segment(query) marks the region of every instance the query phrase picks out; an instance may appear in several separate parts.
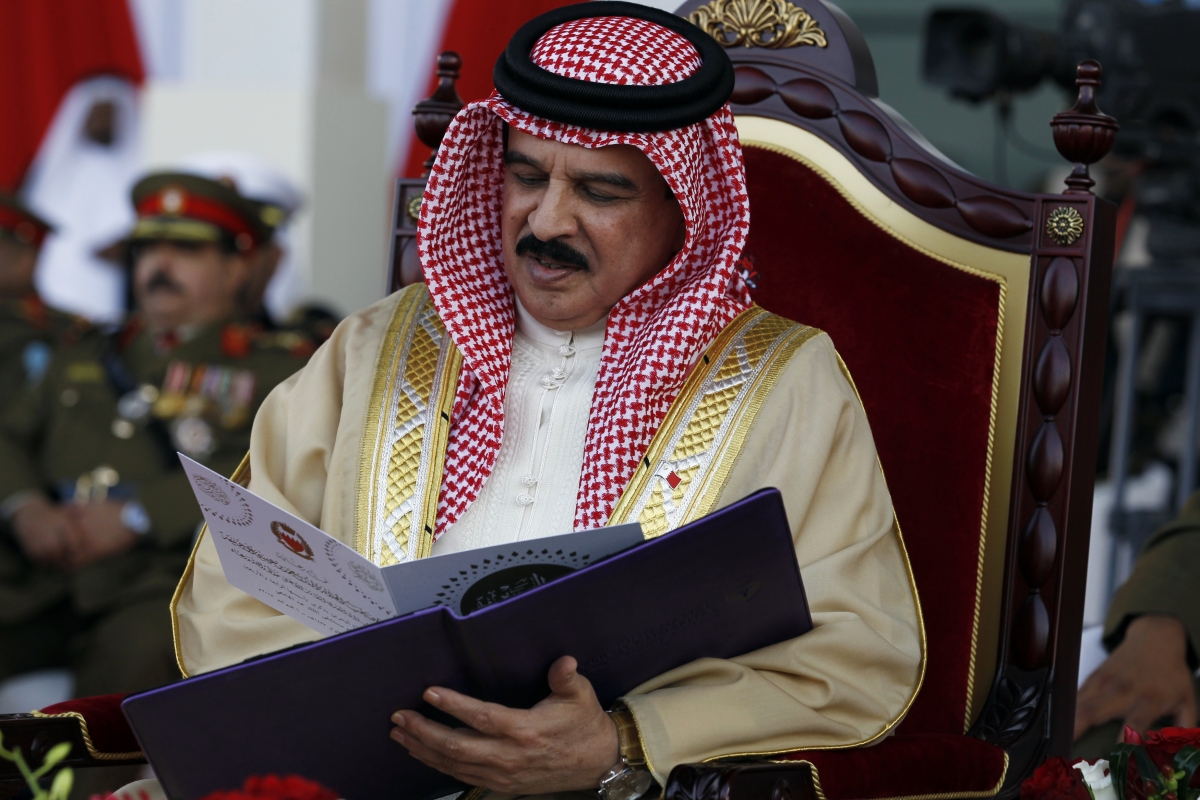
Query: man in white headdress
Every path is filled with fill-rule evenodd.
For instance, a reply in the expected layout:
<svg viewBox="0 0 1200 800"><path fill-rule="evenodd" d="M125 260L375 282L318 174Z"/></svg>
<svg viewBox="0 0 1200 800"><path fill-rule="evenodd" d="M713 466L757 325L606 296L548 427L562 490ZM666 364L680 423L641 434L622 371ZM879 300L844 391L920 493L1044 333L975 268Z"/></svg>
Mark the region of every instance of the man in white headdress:
<svg viewBox="0 0 1200 800"><path fill-rule="evenodd" d="M133 224L134 216L126 198L142 170L138 116L137 88L128 81L117 77L103 76L79 82L64 98L25 181L22 194L29 207L56 225L42 248L37 279L38 292L52 305L99 322L119 322L126 313L126 283L122 272L96 253L124 235Z"/></svg>
<svg viewBox="0 0 1200 800"><path fill-rule="evenodd" d="M632 690L607 714L570 656L549 668L550 697L530 710L507 709L433 686L424 699L469 726L452 730L411 710L397 709L392 736L411 756L477 787L519 795L599 788L606 800L629 800L677 764L728 755L869 744L887 735L904 716L923 675L923 640L915 591L864 411L827 335L753 307L735 265L745 245L750 216L741 151L729 106L733 67L716 41L678 17L626 2L572 5L534 19L517 33L495 69L497 93L460 111L442 144L424 196L418 249L428 286L414 285L347 319L303 371L271 394L256 419L244 481L255 491L385 565L486 545L635 520L655 536L771 485L782 492L816 628L804 636L729 660L706 659L682 666ZM192 675L315 638L314 632L228 584L210 539L201 538L174 603L179 666Z"/></svg>

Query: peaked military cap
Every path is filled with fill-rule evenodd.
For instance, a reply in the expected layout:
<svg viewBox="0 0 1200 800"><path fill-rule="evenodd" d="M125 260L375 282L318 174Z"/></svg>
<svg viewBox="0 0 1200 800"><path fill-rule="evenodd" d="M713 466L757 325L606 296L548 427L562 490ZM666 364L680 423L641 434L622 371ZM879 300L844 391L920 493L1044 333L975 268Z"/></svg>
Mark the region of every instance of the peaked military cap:
<svg viewBox="0 0 1200 800"><path fill-rule="evenodd" d="M278 211L273 207L244 198L232 185L183 172L161 172L146 176L132 188L132 201L138 218L129 240L167 240L201 242L217 242L228 236L239 251L248 251L268 241L278 220Z"/></svg>
<svg viewBox="0 0 1200 800"><path fill-rule="evenodd" d="M26 207L17 197L6 192L0 191L0 233L20 243L35 247L40 247L46 236L54 229L49 223L39 217Z"/></svg>

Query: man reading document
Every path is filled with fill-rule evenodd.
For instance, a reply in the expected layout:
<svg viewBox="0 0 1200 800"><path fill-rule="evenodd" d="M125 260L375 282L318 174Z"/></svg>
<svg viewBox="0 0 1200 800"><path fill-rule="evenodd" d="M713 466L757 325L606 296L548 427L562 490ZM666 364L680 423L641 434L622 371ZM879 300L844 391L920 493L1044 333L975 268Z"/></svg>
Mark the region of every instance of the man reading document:
<svg viewBox="0 0 1200 800"><path fill-rule="evenodd" d="M616 778L643 769L661 784L673 766L718 756L876 743L899 723L921 683L923 656L917 600L865 413L827 335L754 307L736 265L745 244L750 214L740 146L729 106L733 67L716 41L680 18L640 6L610 1L571 6L538 17L519 31L495 70L497 92L459 112L440 147L421 210L419 250L427 285L413 285L346 319L304 370L272 392L255 420L248 465L249 489L322 528L380 565L628 521L641 521L648 535L659 535L767 486L782 491L815 626L811 633L730 660L702 659L661 675L629 692L613 709L602 708L573 658L564 656L549 669L550 696L531 709L507 709L433 685L424 699L464 724L453 730L411 709L396 709L392 738L420 761L474 786L515 796L598 789L609 800L631 800L651 782ZM209 537L200 541L174 603L180 667L193 675L315 638L314 631L228 585Z"/></svg>

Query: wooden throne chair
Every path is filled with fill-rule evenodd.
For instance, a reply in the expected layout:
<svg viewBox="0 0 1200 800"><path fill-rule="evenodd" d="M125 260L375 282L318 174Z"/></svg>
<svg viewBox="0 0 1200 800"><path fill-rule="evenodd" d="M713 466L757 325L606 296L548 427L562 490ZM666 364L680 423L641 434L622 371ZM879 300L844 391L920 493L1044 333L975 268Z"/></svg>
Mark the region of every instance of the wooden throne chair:
<svg viewBox="0 0 1200 800"><path fill-rule="evenodd" d="M820 750L675 768L664 792L669 800L767 799L856 800L1010 797L1044 757L1070 753L1114 238L1115 207L1091 195L1087 168L1110 149L1117 125L1095 108L1099 66L1080 65L1080 102L1053 122L1056 146L1074 169L1063 194L1031 195L991 185L953 165L878 97L874 63L861 33L837 6L817 0L690 0L677 11L724 42L738 75L731 101L744 151L751 204L751 230L742 268L758 305L829 333L851 372L867 412L914 571L924 617L926 662L923 685L894 735L870 747ZM421 278L414 245L423 180L400 180L397 186L391 287L398 288ZM453 91L458 56L443 54L438 91L416 111L419 137L434 149L460 103Z"/></svg>
<svg viewBox="0 0 1200 800"><path fill-rule="evenodd" d="M785 0L691 0L678 11L724 41L738 72L732 102L745 154L753 221L742 269L760 306L829 332L852 374L869 417L915 576L923 612L926 660L922 687L892 735L868 747L814 750L675 767L664 790L668 800L949 800L953 798L1016 797L1020 783L1046 757L1070 752L1116 208L1091 194L1087 167L1109 151L1117 125L1094 107L1099 66L1080 65L1080 102L1053 121L1056 145L1074 169L1063 195L1030 195L990 185L944 159L900 116L878 100L874 67L863 37L843 12L821 0L805 0L802 9ZM77 741L70 764L128 763L137 757L111 717L93 708L91 731L105 731L107 753L75 716L0 716L6 743L44 754L57 740ZM414 242L424 180L400 179L396 188L390 286L395 289L421 278ZM438 91L415 110L419 137L434 149L461 102L453 90L460 59L441 55ZM69 715L94 698L44 711ZM0 797L8 775L0 762Z"/></svg>

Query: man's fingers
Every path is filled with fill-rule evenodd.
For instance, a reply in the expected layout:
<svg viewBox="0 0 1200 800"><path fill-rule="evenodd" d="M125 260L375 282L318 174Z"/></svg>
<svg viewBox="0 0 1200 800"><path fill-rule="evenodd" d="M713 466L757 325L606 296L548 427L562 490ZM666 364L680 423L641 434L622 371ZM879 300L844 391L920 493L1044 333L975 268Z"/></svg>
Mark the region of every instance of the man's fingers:
<svg viewBox="0 0 1200 800"><path fill-rule="evenodd" d="M1135 700L1128 686L1121 686L1118 682L1108 680L1108 676L1099 671L1086 681L1078 694L1075 720L1075 740L1090 728L1112 720L1124 717L1130 712Z"/></svg>
<svg viewBox="0 0 1200 800"><path fill-rule="evenodd" d="M1131 728L1139 734L1143 734L1152 727L1155 721L1162 715L1161 711L1156 710L1154 706L1144 703L1138 703L1125 717L1123 725Z"/></svg>
<svg viewBox="0 0 1200 800"><path fill-rule="evenodd" d="M502 783L495 771L484 766L454 762L435 752L410 737L399 738L394 736L412 757L428 766L469 785L503 791L498 785Z"/></svg>
<svg viewBox="0 0 1200 800"><path fill-rule="evenodd" d="M424 699L436 708L458 719L476 731L487 736L502 737L506 735L513 721L514 710L492 703L484 702L452 690L434 686L426 691Z"/></svg>
<svg viewBox="0 0 1200 800"><path fill-rule="evenodd" d="M584 697L592 691L590 682L577 672L578 663L572 656L564 656L555 661L551 666L548 675L548 683L552 694L568 699L578 699Z"/></svg>
<svg viewBox="0 0 1200 800"><path fill-rule="evenodd" d="M432 752L452 761L476 764L488 764L496 762L498 742L470 729L453 729L428 719L416 712L404 711L392 717L404 738L415 741Z"/></svg>
<svg viewBox="0 0 1200 800"><path fill-rule="evenodd" d="M393 738L400 742L411 756L419 761L462 782L470 785L504 793L511 793L514 785L510 776L491 766L458 762L448 759L443 755L432 750L411 737L398 737L394 735Z"/></svg>

